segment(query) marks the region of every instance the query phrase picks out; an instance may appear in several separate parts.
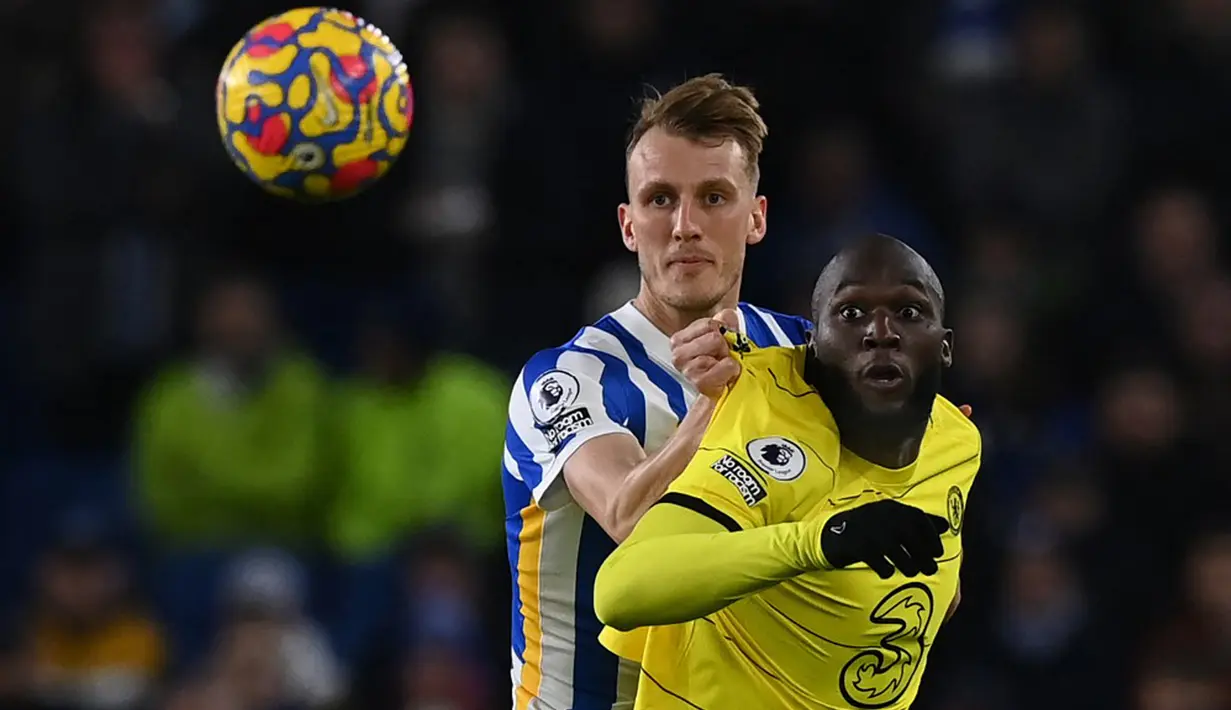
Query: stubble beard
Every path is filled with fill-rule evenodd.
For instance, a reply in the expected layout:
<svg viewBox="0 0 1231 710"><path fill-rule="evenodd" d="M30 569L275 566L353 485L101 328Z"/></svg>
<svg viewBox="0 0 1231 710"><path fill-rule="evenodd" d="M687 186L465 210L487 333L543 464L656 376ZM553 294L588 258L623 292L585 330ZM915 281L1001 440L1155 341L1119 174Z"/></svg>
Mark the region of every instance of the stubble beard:
<svg viewBox="0 0 1231 710"><path fill-rule="evenodd" d="M918 373L912 390L900 407L890 411L876 411L867 406L841 367L823 363L811 347L806 365L805 379L815 388L834 417L840 431L872 431L888 439L909 437L919 434L927 425L940 385L943 367L938 363L929 366Z"/></svg>
<svg viewBox="0 0 1231 710"><path fill-rule="evenodd" d="M663 269L657 283L643 277L643 284L657 300L681 313L701 317L716 312L733 292L738 292L742 268L738 267L732 271L716 273L712 287L701 289L698 284L685 281L676 283ZM643 276L647 271L643 268Z"/></svg>

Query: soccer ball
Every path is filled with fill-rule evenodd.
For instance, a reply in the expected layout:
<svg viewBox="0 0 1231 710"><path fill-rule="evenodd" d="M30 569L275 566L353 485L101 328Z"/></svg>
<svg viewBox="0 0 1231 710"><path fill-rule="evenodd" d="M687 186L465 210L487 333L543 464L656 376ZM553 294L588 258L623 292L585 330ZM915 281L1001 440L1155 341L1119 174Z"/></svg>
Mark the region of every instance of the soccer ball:
<svg viewBox="0 0 1231 710"><path fill-rule="evenodd" d="M268 19L252 28L228 55L220 73L216 93L217 120L226 149L237 166L267 191L284 197L311 202L326 202L351 196L367 188L387 172L405 146L413 114L413 98L409 76L401 55L384 33L346 11L316 7L292 10Z"/></svg>

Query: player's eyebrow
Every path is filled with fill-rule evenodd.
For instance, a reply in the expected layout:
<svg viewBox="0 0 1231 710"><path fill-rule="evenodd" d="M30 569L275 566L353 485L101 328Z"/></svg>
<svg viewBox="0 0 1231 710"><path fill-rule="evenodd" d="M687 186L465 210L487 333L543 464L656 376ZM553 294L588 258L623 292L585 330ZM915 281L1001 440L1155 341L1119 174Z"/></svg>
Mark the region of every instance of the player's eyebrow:
<svg viewBox="0 0 1231 710"><path fill-rule="evenodd" d="M701 182L699 186L702 190L709 190L718 189L726 191L733 191L738 187L730 179L723 177L716 177L707 179Z"/></svg>
<svg viewBox="0 0 1231 710"><path fill-rule="evenodd" d="M662 180L651 180L643 185L638 192L638 196L646 196L661 193L676 193L675 187Z"/></svg>
<svg viewBox="0 0 1231 710"><path fill-rule="evenodd" d="M900 281L899 285L912 287L918 290L926 292L928 289L922 280L916 277L909 277ZM850 288L865 286L867 282L851 279L844 279L838 283L835 292Z"/></svg>
<svg viewBox="0 0 1231 710"><path fill-rule="evenodd" d="M907 288L916 291L924 297L929 302L934 300L932 293L921 279L912 277L901 280L898 285L899 288ZM863 287L867 285L864 281L849 279L845 279L839 282L833 293L836 296L844 291L844 290Z"/></svg>
<svg viewBox="0 0 1231 710"><path fill-rule="evenodd" d="M907 279L902 282L901 287L904 291L916 292L910 295L912 298L916 296L921 297L921 301L925 303L930 307L935 303L936 297L933 293L921 280L915 279Z"/></svg>
<svg viewBox="0 0 1231 710"><path fill-rule="evenodd" d="M915 289L925 294L925 295L929 294L929 290L921 279L915 278L910 278L903 280L902 284Z"/></svg>
<svg viewBox="0 0 1231 710"><path fill-rule="evenodd" d="M736 184L728 178L720 177L705 179L697 185L697 192L707 192L715 190L730 192L737 190ZM656 179L648 182L638 191L638 195L645 196L663 193L676 194L680 191L677 186L660 179Z"/></svg>

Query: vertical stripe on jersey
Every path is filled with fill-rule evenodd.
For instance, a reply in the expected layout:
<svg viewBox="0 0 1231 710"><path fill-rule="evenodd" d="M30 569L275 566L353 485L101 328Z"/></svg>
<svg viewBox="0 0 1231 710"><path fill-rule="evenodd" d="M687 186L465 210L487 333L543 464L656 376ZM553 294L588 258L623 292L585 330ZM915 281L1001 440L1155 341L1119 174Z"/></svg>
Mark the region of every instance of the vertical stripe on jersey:
<svg viewBox="0 0 1231 710"><path fill-rule="evenodd" d="M624 658L618 658L617 698L635 699L638 683L640 679L640 664ZM630 710L635 703L627 701L621 703L617 710Z"/></svg>
<svg viewBox="0 0 1231 710"><path fill-rule="evenodd" d="M539 559L535 561L538 583L540 626L542 634L539 698L551 707L567 707L568 700L576 691L570 687L579 658L574 651L582 642L574 615L578 609L587 608L593 617L593 601L584 602L577 596L576 579L587 573L581 568L587 554L581 548L583 533L583 521L590 520L579 506L567 506L546 512L543 529L550 532L543 536ZM550 561L550 566L545 568L542 561Z"/></svg>
<svg viewBox="0 0 1231 710"><path fill-rule="evenodd" d="M527 488L526 506L512 516L520 520L518 537L513 539L518 552L513 564L515 581L514 592L518 604L514 617L514 643L513 676L515 709L526 710L536 707L533 702L536 698L555 707L567 707L574 692L568 685L575 674L576 620L573 614L578 607L576 584L579 561L587 555L579 549L585 513L574 505L546 512L530 501ZM522 640L522 653L516 654L519 635ZM552 560L550 569L544 569L543 560ZM507 505L513 503L512 496L506 496Z"/></svg>
<svg viewBox="0 0 1231 710"><path fill-rule="evenodd" d="M649 380L667 396L670 408L678 419L682 419L687 412L688 406L682 386L674 377L648 355L644 345L616 320L610 316L606 316L597 323L595 327L615 337L623 346L633 365L645 373Z"/></svg>
<svg viewBox="0 0 1231 710"><path fill-rule="evenodd" d="M515 665L515 693L519 710L524 710L531 698L539 694L542 683L541 665L543 652L542 619L539 598L539 572L544 515L543 511L532 503L528 481L540 480L543 473L532 452L518 435L510 421L506 429L506 455L503 477L506 512L506 525L513 595L511 632L514 655L522 662Z"/></svg>
<svg viewBox="0 0 1231 710"><path fill-rule="evenodd" d="M502 473L502 478L506 518L506 539L508 543L508 556L512 581L512 593L511 626L513 651L517 658L524 662L526 646L526 639L524 633L524 620L519 583L520 578L519 571L521 551L521 538L524 529L522 511L530 505L531 500L529 488L515 476L514 467L518 465L506 448L506 460Z"/></svg>
<svg viewBox="0 0 1231 710"><path fill-rule="evenodd" d="M510 417L506 424L506 445L518 465L518 470L514 477L519 477L528 489L532 490L538 486L542 478L543 468L536 460L534 453L525 442L522 434L527 432L519 432L516 427L514 418Z"/></svg>
<svg viewBox="0 0 1231 710"><path fill-rule="evenodd" d="M521 527L518 539L517 577L526 590L521 599L522 614L524 621L524 650L522 656L524 664L521 670L521 682L517 690L517 710L528 710L531 700L540 694L542 682L543 633L539 589L541 550L543 538L544 510L534 505L528 505L520 511Z"/></svg>
<svg viewBox="0 0 1231 710"><path fill-rule="evenodd" d="M615 548L616 544L593 518L585 516L580 538L576 580L576 630L575 661L573 677L574 699L573 710L610 710L617 697L619 664L616 656L602 646L598 639L603 626L594 615L594 586L599 567Z"/></svg>
<svg viewBox="0 0 1231 710"><path fill-rule="evenodd" d="M770 347L780 345L764 321L749 304L742 303L738 306L744 316L745 326L745 333L757 347Z"/></svg>

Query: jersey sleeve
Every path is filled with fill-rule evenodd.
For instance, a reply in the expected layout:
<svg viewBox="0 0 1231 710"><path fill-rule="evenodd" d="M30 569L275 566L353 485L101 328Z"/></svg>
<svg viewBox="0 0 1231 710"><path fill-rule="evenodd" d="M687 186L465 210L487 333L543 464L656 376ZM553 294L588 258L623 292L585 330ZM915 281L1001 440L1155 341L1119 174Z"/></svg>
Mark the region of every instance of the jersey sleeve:
<svg viewBox="0 0 1231 710"><path fill-rule="evenodd" d="M560 478L565 463L585 443L599 436L615 433L637 434L631 429L637 414L630 411L628 388L632 387L627 374L595 353L564 348L540 352L527 363L517 381L510 398L506 443L507 457L512 459L511 473L525 483L535 501L548 511L560 507L568 502L567 490Z"/></svg>

